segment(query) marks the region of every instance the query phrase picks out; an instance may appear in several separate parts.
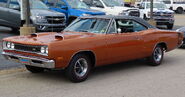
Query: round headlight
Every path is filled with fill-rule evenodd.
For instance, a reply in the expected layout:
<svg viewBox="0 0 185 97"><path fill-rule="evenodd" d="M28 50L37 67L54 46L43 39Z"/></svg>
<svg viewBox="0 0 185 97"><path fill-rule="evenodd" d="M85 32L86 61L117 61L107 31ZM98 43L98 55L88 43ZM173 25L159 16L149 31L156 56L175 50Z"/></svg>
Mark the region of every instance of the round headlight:
<svg viewBox="0 0 185 97"><path fill-rule="evenodd" d="M46 50L45 47L41 47L41 51L40 49L41 53L45 53Z"/></svg>
<svg viewBox="0 0 185 97"><path fill-rule="evenodd" d="M7 48L9 48L11 47L11 43L9 42L7 42L7 46L6 44Z"/></svg>
<svg viewBox="0 0 185 97"><path fill-rule="evenodd" d="M14 43L11 43L11 47L13 50L15 46Z"/></svg>

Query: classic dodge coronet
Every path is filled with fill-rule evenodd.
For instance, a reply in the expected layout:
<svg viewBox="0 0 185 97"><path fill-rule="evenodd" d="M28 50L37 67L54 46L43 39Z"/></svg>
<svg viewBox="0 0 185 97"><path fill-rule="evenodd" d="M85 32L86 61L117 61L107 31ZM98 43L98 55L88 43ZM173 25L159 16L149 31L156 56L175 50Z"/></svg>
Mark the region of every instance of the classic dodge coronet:
<svg viewBox="0 0 185 97"><path fill-rule="evenodd" d="M77 19L61 32L42 33L38 34L37 33L26 36L19 36L11 37L3 39L3 54L6 59L16 61L21 63L25 65L28 70L33 73L43 72L46 69L64 69L68 78L74 82L80 82L86 80L89 74L91 69L96 66L101 66L107 64L111 64L135 59L146 58L149 64L153 66L160 65L163 59L164 52L172 50L176 48L182 44L183 37L183 33L179 32L160 30L150 25L142 19L136 17L120 16L91 16L87 17L81 17Z"/></svg>

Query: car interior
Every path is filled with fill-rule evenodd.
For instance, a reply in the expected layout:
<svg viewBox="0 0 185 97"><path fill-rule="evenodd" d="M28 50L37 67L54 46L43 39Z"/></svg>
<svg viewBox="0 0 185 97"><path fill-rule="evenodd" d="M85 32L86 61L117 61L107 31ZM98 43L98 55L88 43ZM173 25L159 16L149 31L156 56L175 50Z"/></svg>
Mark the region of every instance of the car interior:
<svg viewBox="0 0 185 97"><path fill-rule="evenodd" d="M129 33L136 32L148 29L146 27L132 20L119 19L117 20L116 21L116 25L118 29L121 29L121 31L119 32L124 33Z"/></svg>

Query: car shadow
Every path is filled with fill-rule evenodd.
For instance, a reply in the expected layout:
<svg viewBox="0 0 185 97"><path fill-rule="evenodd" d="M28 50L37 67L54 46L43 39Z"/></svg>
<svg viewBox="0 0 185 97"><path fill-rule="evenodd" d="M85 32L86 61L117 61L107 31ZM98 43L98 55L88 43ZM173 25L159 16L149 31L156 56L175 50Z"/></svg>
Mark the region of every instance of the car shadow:
<svg viewBox="0 0 185 97"><path fill-rule="evenodd" d="M144 59L136 60L125 62L114 64L112 64L104 66L97 67L92 70L92 72L87 80L82 83L90 83L98 80L100 81L106 79L108 79L113 76L123 76L128 74L132 74L135 73L135 74L143 72L143 73L150 72L155 72L159 70L157 69L162 69L167 68L174 65L178 61L182 60L182 58L177 58L173 56L166 56L163 61L163 63L159 66L148 66ZM69 81L65 75L64 70L46 70L45 72L41 73L34 74L27 71L27 72L22 74L16 75L19 78L30 78L28 79L37 82L42 82L59 83L64 83L71 84L73 83ZM174 61L175 60L177 61Z"/></svg>

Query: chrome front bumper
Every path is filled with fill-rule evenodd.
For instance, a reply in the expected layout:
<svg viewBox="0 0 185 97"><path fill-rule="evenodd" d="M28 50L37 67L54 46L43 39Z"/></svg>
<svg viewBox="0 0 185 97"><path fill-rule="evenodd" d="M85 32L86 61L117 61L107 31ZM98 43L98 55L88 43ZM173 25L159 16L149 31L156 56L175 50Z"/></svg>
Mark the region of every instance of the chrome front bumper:
<svg viewBox="0 0 185 97"><path fill-rule="evenodd" d="M54 60L49 60L45 58L36 57L30 56L23 56L18 54L12 53L10 53L2 52L2 54L5 58L5 59L13 61L15 61L22 64L27 65L38 67L47 68L51 69L55 68L55 64ZM23 62L20 60L24 60L22 59L27 60L29 60L27 62Z"/></svg>

